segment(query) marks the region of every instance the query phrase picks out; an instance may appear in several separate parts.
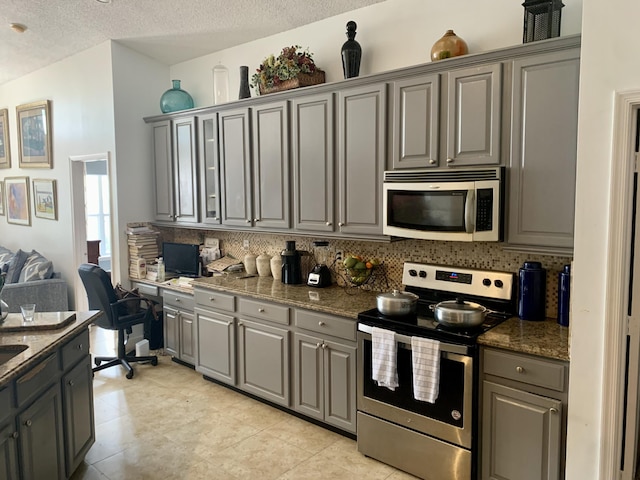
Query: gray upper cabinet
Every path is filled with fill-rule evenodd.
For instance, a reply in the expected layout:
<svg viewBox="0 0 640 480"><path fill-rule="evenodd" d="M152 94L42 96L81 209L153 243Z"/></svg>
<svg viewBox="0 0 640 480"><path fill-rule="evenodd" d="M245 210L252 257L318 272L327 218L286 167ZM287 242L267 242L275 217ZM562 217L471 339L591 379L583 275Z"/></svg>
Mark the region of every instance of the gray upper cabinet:
<svg viewBox="0 0 640 480"><path fill-rule="evenodd" d="M563 51L526 57L513 61L512 85L511 132L508 207L508 225L506 242L511 246L533 247L549 251L567 253L573 248L573 239L579 74L579 48Z"/></svg>
<svg viewBox="0 0 640 480"><path fill-rule="evenodd" d="M249 129L250 113L248 108L220 112L218 117L219 127L220 178L222 199L221 203L222 225L250 227L253 223L252 215L250 134Z"/></svg>
<svg viewBox="0 0 640 480"><path fill-rule="evenodd" d="M440 88L440 74L428 74L391 82L393 98L393 121L391 133L391 141L393 146L392 163L393 169L408 168L434 167L438 165L440 127L439 122Z"/></svg>
<svg viewBox="0 0 640 480"><path fill-rule="evenodd" d="M338 153L339 176L338 181L339 215L338 224L340 232L351 235L382 235L382 186L386 155L386 84L376 84L341 90L338 96L338 126L339 130Z"/></svg>
<svg viewBox="0 0 640 480"><path fill-rule="evenodd" d="M278 102L256 106L252 110L253 183L253 201L254 227L287 229L291 226L290 213L289 141L288 103L286 100Z"/></svg>
<svg viewBox="0 0 640 480"><path fill-rule="evenodd" d="M447 74L447 86L446 107L447 117L445 136L446 153L445 162L447 166L487 165L500 163L500 143L502 96L502 63L497 63L481 66L464 68L452 71Z"/></svg>
<svg viewBox="0 0 640 480"><path fill-rule="evenodd" d="M200 137L199 146L200 171L201 211L201 223L208 224L218 225L221 221L221 201L219 175L218 144L217 135L217 114L213 113L198 117Z"/></svg>
<svg viewBox="0 0 640 480"><path fill-rule="evenodd" d="M294 226L296 230L307 231L330 232L334 231L334 147L333 120L334 110L332 93L321 94L294 98L292 102L292 128L294 207Z"/></svg>
<svg viewBox="0 0 640 480"><path fill-rule="evenodd" d="M164 222L189 223L197 223L199 219L198 189L197 180L196 123L195 117L186 117L168 121L157 122L152 125L155 172L156 211L155 216L156 220Z"/></svg>

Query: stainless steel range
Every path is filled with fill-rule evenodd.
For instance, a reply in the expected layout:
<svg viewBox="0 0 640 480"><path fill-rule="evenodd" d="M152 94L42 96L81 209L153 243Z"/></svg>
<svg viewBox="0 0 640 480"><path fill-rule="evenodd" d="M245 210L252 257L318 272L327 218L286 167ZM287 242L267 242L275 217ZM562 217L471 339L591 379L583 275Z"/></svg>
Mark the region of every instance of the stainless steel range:
<svg viewBox="0 0 640 480"><path fill-rule="evenodd" d="M417 263L404 263L403 282L405 290L419 295L416 314L399 317L384 316L376 308L358 315L357 434L358 450L362 453L422 478L433 480L469 480L477 476L478 448L478 424L477 413L478 391L478 336L515 314L515 274ZM433 403L414 399L411 336L439 340L439 360L438 396ZM399 386L392 390L375 382L372 370L372 327L394 331L397 352L396 365ZM430 305L460 297L483 305L494 312L487 315L482 325L468 329L446 327L434 320Z"/></svg>

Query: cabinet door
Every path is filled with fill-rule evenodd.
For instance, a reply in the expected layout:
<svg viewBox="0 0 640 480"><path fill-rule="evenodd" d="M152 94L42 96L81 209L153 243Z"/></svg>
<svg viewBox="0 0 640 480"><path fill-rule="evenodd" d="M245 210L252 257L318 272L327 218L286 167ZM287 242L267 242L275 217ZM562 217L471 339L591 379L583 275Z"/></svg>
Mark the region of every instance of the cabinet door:
<svg viewBox="0 0 640 480"><path fill-rule="evenodd" d="M247 227L252 225L251 178L251 166L249 128L249 109L242 109L222 112L219 113L219 133L220 151L222 224L226 225Z"/></svg>
<svg viewBox="0 0 640 480"><path fill-rule="evenodd" d="M201 202L201 222L207 224L211 224L215 225L220 224L221 219L220 208L220 201L221 197L219 193L220 188L219 179L218 143L217 136L217 114L198 116L200 133L199 144L200 176Z"/></svg>
<svg viewBox="0 0 640 480"><path fill-rule="evenodd" d="M198 344L196 370L210 377L232 385L236 384L235 346L236 340L234 320L232 316L200 309L196 309L197 335Z"/></svg>
<svg viewBox="0 0 640 480"><path fill-rule="evenodd" d="M324 389L325 421L330 424L353 433L356 433L356 347L345 345L329 341L323 341L324 357Z"/></svg>
<svg viewBox="0 0 640 480"><path fill-rule="evenodd" d="M579 49L529 57L513 61L511 128L512 134L509 176L507 243L511 244L528 245L569 250L573 248L573 228L574 222L579 73Z"/></svg>
<svg viewBox="0 0 640 480"><path fill-rule="evenodd" d="M386 153L386 84L380 84L343 90L339 94L339 195L340 209L339 228L342 233L364 235L382 235L382 187Z"/></svg>
<svg viewBox="0 0 640 480"><path fill-rule="evenodd" d="M18 480L19 476L16 440L17 434L12 418L11 423L0 428L0 480Z"/></svg>
<svg viewBox="0 0 640 480"><path fill-rule="evenodd" d="M301 334L294 333L294 357L293 361L294 379L294 406L295 410L309 416L320 420L324 420L324 369L322 340L318 338Z"/></svg>
<svg viewBox="0 0 640 480"><path fill-rule="evenodd" d="M95 435L93 399L93 378L90 359L87 355L86 359L77 364L70 372L63 376L62 382L63 394L65 447L66 457L66 469L67 477L71 476L83 459L95 440Z"/></svg>
<svg viewBox="0 0 640 480"><path fill-rule="evenodd" d="M152 124L152 128L155 190L155 220L166 222L174 220L174 213L172 150L172 139L171 122L168 120Z"/></svg>
<svg viewBox="0 0 640 480"><path fill-rule="evenodd" d="M446 152L446 165L453 166L500 164L501 101L502 95L501 76L502 64L494 64L485 66L465 68L448 73Z"/></svg>
<svg viewBox="0 0 640 480"><path fill-rule="evenodd" d="M175 195L175 218L176 222L194 223L199 221L198 207L197 164L196 141L196 125L194 117L173 120L173 143L174 173L173 184Z"/></svg>
<svg viewBox="0 0 640 480"><path fill-rule="evenodd" d="M288 407L290 403L289 344L289 334L288 330L261 324L241 318L238 323L238 386L242 389L280 405Z"/></svg>
<svg viewBox="0 0 640 480"><path fill-rule="evenodd" d="M392 169L407 168L438 167L439 141L440 74L431 74L393 82L393 125L391 130L393 147Z"/></svg>
<svg viewBox="0 0 640 480"><path fill-rule="evenodd" d="M562 403L558 400L536 395L490 382L483 381L482 448L482 478L486 480L493 479L498 480L551 480L560 478L561 425L562 411Z"/></svg>
<svg viewBox="0 0 640 480"><path fill-rule="evenodd" d="M294 98L293 102L292 123L292 135L294 186L294 227L299 230L325 232L332 232L334 228L334 176L333 93Z"/></svg>
<svg viewBox="0 0 640 480"><path fill-rule="evenodd" d="M194 314L191 312L179 311L178 321L179 323L180 359L195 366L196 360L196 347L197 349L196 340L196 326L194 320Z"/></svg>
<svg viewBox="0 0 640 480"><path fill-rule="evenodd" d="M252 109L252 116L254 195L254 223L255 227L278 228L286 229L291 226L290 215L289 139L288 104L287 100L259 106Z"/></svg>
<svg viewBox="0 0 640 480"><path fill-rule="evenodd" d="M32 480L60 478L65 478L63 426L60 386L58 382L47 390L28 408L18 416L19 432L19 445L23 480Z"/></svg>
<svg viewBox="0 0 640 480"><path fill-rule="evenodd" d="M164 347L166 352L171 355L179 358L179 326L178 311L171 307L165 305L163 306L164 318L163 332L164 336Z"/></svg>

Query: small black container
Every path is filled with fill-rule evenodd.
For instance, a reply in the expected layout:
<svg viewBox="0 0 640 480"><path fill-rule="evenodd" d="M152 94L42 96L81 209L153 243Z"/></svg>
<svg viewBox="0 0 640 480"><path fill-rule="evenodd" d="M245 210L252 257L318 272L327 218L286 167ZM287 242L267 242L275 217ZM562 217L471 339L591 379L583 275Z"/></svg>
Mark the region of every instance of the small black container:
<svg viewBox="0 0 640 480"><path fill-rule="evenodd" d="M295 241L286 241L286 248L281 252L282 262L282 283L289 284L298 284L302 283L301 258L300 252L296 250Z"/></svg>
<svg viewBox="0 0 640 480"><path fill-rule="evenodd" d="M558 276L558 305L557 320L558 324L565 326L569 326L570 288L570 265L565 265Z"/></svg>
<svg viewBox="0 0 640 480"><path fill-rule="evenodd" d="M546 319L546 271L542 266L540 262L525 262L519 270L519 286L518 315L522 320L541 321Z"/></svg>

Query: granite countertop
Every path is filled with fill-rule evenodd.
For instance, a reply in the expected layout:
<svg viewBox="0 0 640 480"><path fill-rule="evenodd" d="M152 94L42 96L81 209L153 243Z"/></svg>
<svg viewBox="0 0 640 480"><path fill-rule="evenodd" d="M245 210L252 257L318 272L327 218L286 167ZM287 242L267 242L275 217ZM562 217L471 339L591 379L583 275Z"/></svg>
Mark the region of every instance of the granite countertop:
<svg viewBox="0 0 640 480"><path fill-rule="evenodd" d="M6 362L0 365L0 388L29 369L89 325L102 312L96 311L86 312L41 312L37 313L32 327L27 330L17 331L8 328L4 332L0 324L0 346L25 345L29 347ZM6 322L8 327L14 326L14 319L8 317ZM56 319L62 319L58 323L63 326L59 328L52 328L52 324L56 323ZM75 316L72 320L68 320L72 314ZM10 317L19 314L9 314ZM41 328L46 324L48 328Z"/></svg>
<svg viewBox="0 0 640 480"><path fill-rule="evenodd" d="M509 319L480 336L478 342L482 345L560 360L569 361L569 328L560 326L555 319L547 319L543 321L527 321L514 317Z"/></svg>
<svg viewBox="0 0 640 480"><path fill-rule="evenodd" d="M224 275L226 276L203 277L194 279L193 284L194 288L207 288L285 304L290 306L299 307L331 314L356 320L359 313L376 307L376 297L378 293L354 287L342 287L335 285L323 288L310 287L305 284L295 285L288 285L269 277L255 277L245 278L241 275Z"/></svg>

